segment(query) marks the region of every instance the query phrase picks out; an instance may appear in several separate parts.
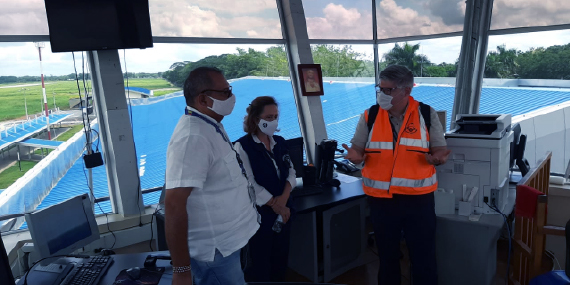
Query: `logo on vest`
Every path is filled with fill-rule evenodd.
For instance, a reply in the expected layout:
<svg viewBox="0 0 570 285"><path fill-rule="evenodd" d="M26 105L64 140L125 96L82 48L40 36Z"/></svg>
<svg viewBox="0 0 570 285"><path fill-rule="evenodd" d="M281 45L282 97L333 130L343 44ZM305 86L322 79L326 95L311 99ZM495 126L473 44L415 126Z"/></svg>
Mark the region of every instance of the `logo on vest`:
<svg viewBox="0 0 570 285"><path fill-rule="evenodd" d="M413 134L417 132L417 129L413 123L408 124L405 128L405 132L411 134Z"/></svg>

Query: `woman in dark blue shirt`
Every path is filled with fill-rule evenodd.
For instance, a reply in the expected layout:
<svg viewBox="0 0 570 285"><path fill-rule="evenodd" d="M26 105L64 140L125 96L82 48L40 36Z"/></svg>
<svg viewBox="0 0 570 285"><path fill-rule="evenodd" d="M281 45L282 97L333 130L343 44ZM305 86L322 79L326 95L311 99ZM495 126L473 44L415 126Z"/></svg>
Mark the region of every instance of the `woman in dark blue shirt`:
<svg viewBox="0 0 570 285"><path fill-rule="evenodd" d="M255 98L247 109L247 114L244 119L244 130L247 134L236 141L235 147L242 158L246 171L254 177L249 177L256 191L257 209L262 218L260 228L250 240L248 246L251 263L246 267L245 278L247 282L257 282L284 281L288 260L291 206L289 199L290 192L295 186L295 173L284 138L273 134L277 131L279 113L277 103L273 97L262 96ZM279 219L283 222L274 227Z"/></svg>

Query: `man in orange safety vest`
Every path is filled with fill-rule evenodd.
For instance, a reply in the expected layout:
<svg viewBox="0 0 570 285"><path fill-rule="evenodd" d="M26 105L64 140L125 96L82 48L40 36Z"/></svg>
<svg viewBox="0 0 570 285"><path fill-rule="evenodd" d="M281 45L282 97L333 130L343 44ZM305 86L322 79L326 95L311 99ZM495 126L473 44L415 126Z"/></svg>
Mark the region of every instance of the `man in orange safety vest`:
<svg viewBox="0 0 570 285"><path fill-rule="evenodd" d="M364 163L362 170L363 189L368 198L379 258L378 284L387 285L400 284L400 242L403 232L409 252L412 266L411 273L414 284L437 284L437 271L435 253L435 225L436 221L433 192L437 189L437 180L435 166L445 163L450 153L446 146L443 128L434 109L430 106L417 101L411 96L414 80L412 72L404 66L390 65L380 73L380 84L376 86L377 104L363 113L357 126L350 148L344 143L343 147L347 150L346 158L356 164Z"/></svg>

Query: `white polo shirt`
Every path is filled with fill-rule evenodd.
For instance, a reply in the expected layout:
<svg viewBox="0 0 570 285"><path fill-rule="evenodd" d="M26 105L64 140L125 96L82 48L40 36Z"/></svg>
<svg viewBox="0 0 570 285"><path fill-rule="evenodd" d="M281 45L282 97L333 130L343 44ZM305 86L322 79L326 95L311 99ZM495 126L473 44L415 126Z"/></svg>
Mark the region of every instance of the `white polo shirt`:
<svg viewBox="0 0 570 285"><path fill-rule="evenodd" d="M246 178L242 174L235 153L213 126L198 117L188 115L184 115L180 119L171 138L167 152L166 189L181 187L194 187L187 201L188 225L188 244L191 258L202 261L214 261L215 248L219 250L224 257L242 248L260 227L257 221L257 214L249 198ZM222 125L206 115L200 114L218 126L226 137L228 137ZM195 109L189 108L194 112L200 113Z"/></svg>

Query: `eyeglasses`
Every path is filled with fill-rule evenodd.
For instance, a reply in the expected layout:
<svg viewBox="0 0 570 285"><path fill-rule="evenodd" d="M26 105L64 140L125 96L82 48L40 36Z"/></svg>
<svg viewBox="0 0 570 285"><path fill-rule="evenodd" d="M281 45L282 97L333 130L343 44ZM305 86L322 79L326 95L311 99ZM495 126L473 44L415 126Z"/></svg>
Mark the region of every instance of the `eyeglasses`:
<svg viewBox="0 0 570 285"><path fill-rule="evenodd" d="M211 89L207 89L203 90L200 92L198 93L210 92L214 92L223 93L228 98L230 98L231 97L233 93L232 90L232 86L230 86L226 89L222 90Z"/></svg>
<svg viewBox="0 0 570 285"><path fill-rule="evenodd" d="M376 91L381 91L385 94L387 95L391 95L392 91L401 87L388 88L384 88L377 85L376 86Z"/></svg>

